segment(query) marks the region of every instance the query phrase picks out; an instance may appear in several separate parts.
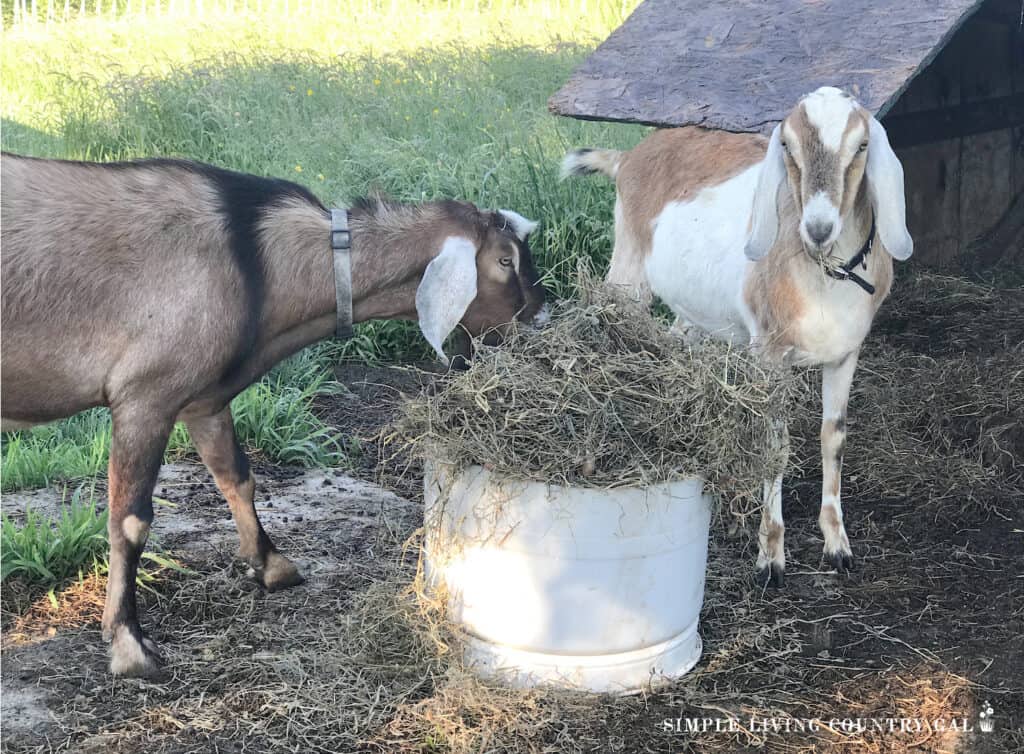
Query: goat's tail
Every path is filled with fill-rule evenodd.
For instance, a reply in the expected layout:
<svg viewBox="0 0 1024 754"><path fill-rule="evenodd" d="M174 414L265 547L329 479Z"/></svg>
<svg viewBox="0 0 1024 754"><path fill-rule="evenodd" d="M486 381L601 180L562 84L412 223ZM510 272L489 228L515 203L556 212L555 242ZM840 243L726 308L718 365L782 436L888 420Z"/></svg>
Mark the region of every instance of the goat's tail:
<svg viewBox="0 0 1024 754"><path fill-rule="evenodd" d="M616 150L581 148L567 153L561 164L561 178L563 179L573 176L587 175L600 172L615 180L624 153Z"/></svg>

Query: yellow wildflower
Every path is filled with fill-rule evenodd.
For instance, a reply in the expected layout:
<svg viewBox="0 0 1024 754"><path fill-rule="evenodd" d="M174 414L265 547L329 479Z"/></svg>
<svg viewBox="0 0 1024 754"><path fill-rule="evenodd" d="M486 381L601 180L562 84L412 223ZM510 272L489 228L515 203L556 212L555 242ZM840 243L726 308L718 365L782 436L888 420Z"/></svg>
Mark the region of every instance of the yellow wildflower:
<svg viewBox="0 0 1024 754"><path fill-rule="evenodd" d="M295 172L301 173L303 169L301 165L299 164L297 164L294 169L295 169Z"/></svg>
<svg viewBox="0 0 1024 754"><path fill-rule="evenodd" d="M308 89L307 90L307 96L313 96L314 91L310 88Z"/></svg>

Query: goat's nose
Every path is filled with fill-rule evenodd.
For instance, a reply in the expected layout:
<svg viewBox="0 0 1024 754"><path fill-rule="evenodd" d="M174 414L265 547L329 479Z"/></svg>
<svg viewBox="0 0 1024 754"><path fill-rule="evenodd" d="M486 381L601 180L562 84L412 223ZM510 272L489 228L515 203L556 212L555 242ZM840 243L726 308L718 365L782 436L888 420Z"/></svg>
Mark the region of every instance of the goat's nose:
<svg viewBox="0 0 1024 754"><path fill-rule="evenodd" d="M834 227L834 223L827 221L814 221L805 223L808 236L819 246L823 244L828 239L832 232Z"/></svg>

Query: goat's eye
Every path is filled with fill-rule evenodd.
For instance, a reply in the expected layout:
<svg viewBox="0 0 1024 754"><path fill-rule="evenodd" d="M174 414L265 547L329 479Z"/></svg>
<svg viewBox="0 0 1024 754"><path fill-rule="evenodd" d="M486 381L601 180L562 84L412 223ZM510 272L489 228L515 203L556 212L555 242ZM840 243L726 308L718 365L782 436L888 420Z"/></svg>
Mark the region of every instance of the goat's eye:
<svg viewBox="0 0 1024 754"><path fill-rule="evenodd" d="M508 267L512 266L513 262L512 257L503 257L499 259L499 264L504 267Z"/></svg>
<svg viewBox="0 0 1024 754"><path fill-rule="evenodd" d="M784 140L782 140L781 142L780 140L780 145L783 150L787 152L789 151L789 147L788 143Z"/></svg>
<svg viewBox="0 0 1024 754"><path fill-rule="evenodd" d="M867 150L868 144L867 142L864 142L860 144L858 148L858 152L863 152Z"/></svg>

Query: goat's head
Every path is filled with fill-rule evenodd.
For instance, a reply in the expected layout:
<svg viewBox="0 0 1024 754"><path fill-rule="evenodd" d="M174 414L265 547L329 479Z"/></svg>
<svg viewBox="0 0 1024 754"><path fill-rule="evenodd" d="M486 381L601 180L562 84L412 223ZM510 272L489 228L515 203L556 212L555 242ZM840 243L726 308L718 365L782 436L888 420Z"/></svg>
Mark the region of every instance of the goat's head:
<svg viewBox="0 0 1024 754"><path fill-rule="evenodd" d="M865 183L874 213L878 234L886 250L896 259L903 260L911 255L914 245L906 227L903 171L881 124L844 91L831 87L823 87L801 99L793 111L773 130L755 193L751 233L746 249L748 258L757 259L768 253L778 236L778 195L786 183L799 216L799 234L806 251L816 260L826 256L842 231L843 225Z"/></svg>
<svg viewBox="0 0 1024 754"><path fill-rule="evenodd" d="M451 235L445 239L439 254L428 264L416 294L416 307L421 330L442 360L448 362L442 348L443 340L459 323L472 335L488 334L495 339L514 321L531 322L543 306L545 294L531 256L528 238L538 224L509 209L492 212L480 211L470 205L461 205L471 208L476 217L474 233Z"/></svg>

